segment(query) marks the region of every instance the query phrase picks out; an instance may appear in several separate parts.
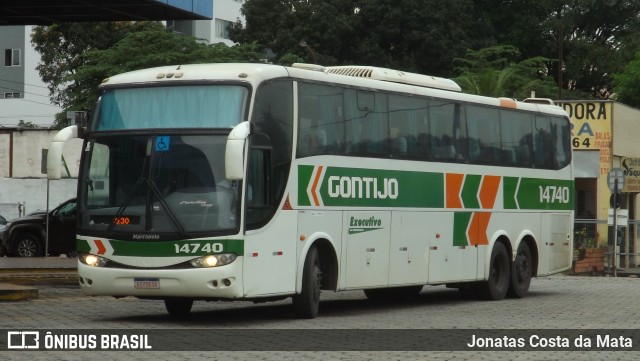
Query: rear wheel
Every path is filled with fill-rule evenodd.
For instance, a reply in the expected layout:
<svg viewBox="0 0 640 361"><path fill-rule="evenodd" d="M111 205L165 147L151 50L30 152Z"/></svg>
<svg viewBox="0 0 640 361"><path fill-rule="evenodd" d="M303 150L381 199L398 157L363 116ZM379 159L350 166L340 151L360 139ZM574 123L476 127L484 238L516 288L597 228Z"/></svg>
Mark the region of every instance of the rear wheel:
<svg viewBox="0 0 640 361"><path fill-rule="evenodd" d="M320 267L320 257L317 249L314 245L309 251L306 258L303 271L302 288L300 294L293 296L293 304L296 315L301 318L315 318L318 313L321 288L322 274Z"/></svg>
<svg viewBox="0 0 640 361"><path fill-rule="evenodd" d="M165 299L164 301L167 312L172 316L183 316L189 314L193 305L193 300L189 299Z"/></svg>
<svg viewBox="0 0 640 361"><path fill-rule="evenodd" d="M508 253L504 245L500 242L496 242L493 248L490 261L489 279L481 285L480 290L484 299L491 300L500 300L504 298L507 293L509 287L511 271Z"/></svg>
<svg viewBox="0 0 640 361"><path fill-rule="evenodd" d="M513 262L511 276L510 285L508 293L509 297L522 298L527 294L529 289L533 271L531 252L528 245L522 242L518 249L515 261Z"/></svg>
<svg viewBox="0 0 640 361"><path fill-rule="evenodd" d="M14 254L20 257L36 257L42 255L42 248L40 243L38 239L34 236L30 234L19 234L16 240Z"/></svg>

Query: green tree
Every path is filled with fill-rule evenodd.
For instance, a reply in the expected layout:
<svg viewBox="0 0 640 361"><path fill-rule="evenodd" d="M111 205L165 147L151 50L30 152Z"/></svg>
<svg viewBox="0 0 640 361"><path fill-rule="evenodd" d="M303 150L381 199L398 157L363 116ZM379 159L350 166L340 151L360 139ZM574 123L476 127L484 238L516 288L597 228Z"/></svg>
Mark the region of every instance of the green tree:
<svg viewBox="0 0 640 361"><path fill-rule="evenodd" d="M475 51L469 50L464 58L456 58L454 63L461 64L456 68L460 75L455 80L460 85L464 92L493 97L508 97L521 99L529 97L534 91L537 97L553 97L557 92L557 88L552 77L547 74L546 63L550 60L542 57L531 58L522 60L519 51L513 46L496 46Z"/></svg>
<svg viewBox="0 0 640 361"><path fill-rule="evenodd" d="M279 59L283 54L292 54L309 62L317 62L323 65L346 64L360 64L381 66L447 77L455 75L452 59L464 57L467 49L480 49L501 45L510 45L520 50L522 59L546 58L546 72L563 88L553 97L572 98L607 98L611 93L612 74L619 72L640 48L640 0L453 0L447 1L425 0L251 0L244 3L242 10L246 19L245 26L237 22L230 33L235 41L244 42L253 41L273 50ZM301 40L309 46L302 47Z"/></svg>
<svg viewBox="0 0 640 361"><path fill-rule="evenodd" d="M640 44L640 2L635 0L525 0L521 1L503 0L476 0L478 10L487 27L486 36L495 39L495 45L508 44L517 47L526 59L541 56L551 59L547 64L548 71L562 87L561 98L568 99L596 98L605 99L611 95L612 87L612 74L620 71L622 67L632 59Z"/></svg>
<svg viewBox="0 0 640 361"><path fill-rule="evenodd" d="M636 54L634 59L629 63L626 66L622 71L614 75L614 87L616 100L634 107L640 108L640 51L636 53Z"/></svg>
<svg viewBox="0 0 640 361"><path fill-rule="evenodd" d="M640 27L640 2L625 0L565 0L562 7L555 12L555 29L561 26L562 31L559 37L563 44L563 60L562 64L564 68L562 86L567 92L564 98L576 98L585 97L605 99L612 95L612 75L621 71L625 64L631 61L640 44L638 38Z"/></svg>
<svg viewBox="0 0 640 361"><path fill-rule="evenodd" d="M310 63L316 62L323 65L350 64L354 63L387 67L428 74L444 76L453 76L451 60L469 48L477 48L481 44L478 31L480 27L475 19L474 0L439 1L435 0L379 0L373 1L339 0L252 0L245 2L241 10L246 20L244 27L239 21L230 30L231 39L238 42L255 42L272 50L278 58L286 54L293 54Z"/></svg>
<svg viewBox="0 0 640 361"><path fill-rule="evenodd" d="M128 28L120 34L120 38L107 47L82 47L86 50L74 56L71 61L64 62L57 57L53 59L43 56L43 70L47 70L42 77L49 85L53 101L65 110L89 110L93 107L101 81L107 77L120 73L150 67L165 65L177 65L191 63L218 62L244 62L255 61L260 57L256 45L248 44L229 47L222 43L210 45L201 44L194 38L181 35L167 29L159 23L143 23ZM52 43L45 41L38 36L34 36L39 45L41 54L51 54ZM71 39L77 30L72 26L69 36L58 28L55 33L57 39ZM62 124L67 120L64 112L55 118L58 125ZM53 71L57 64L65 69ZM41 33L47 33L46 28L41 28ZM48 60L54 63L44 63ZM87 26L88 31L93 27Z"/></svg>
<svg viewBox="0 0 640 361"><path fill-rule="evenodd" d="M102 80L110 76L125 72L146 68L167 65L177 65L195 63L237 62L256 62L259 58L259 53L256 46L252 44L237 45L230 47L222 43L207 45L197 42L195 38L183 36L163 27L151 27L141 31L131 32L109 49L90 51L85 56L86 64L79 68L69 80L82 85L71 90L69 96L73 101L70 105L78 109L90 109L97 96L98 87Z"/></svg>
<svg viewBox="0 0 640 361"><path fill-rule="evenodd" d="M42 80L46 83L49 90L52 103L57 105L64 109L68 108L71 101L67 94L74 89L82 88L81 85L70 82L70 77L74 75L77 70L86 63L86 53L93 50L108 49L120 40L127 33L148 26L154 26L153 23L113 22L103 22L99 23L66 23L49 26L36 26L31 35L31 41L35 48L40 53L41 61L36 68Z"/></svg>
<svg viewBox="0 0 640 361"><path fill-rule="evenodd" d="M19 120L18 127L19 128L38 128L38 126L30 121L26 122L23 120Z"/></svg>

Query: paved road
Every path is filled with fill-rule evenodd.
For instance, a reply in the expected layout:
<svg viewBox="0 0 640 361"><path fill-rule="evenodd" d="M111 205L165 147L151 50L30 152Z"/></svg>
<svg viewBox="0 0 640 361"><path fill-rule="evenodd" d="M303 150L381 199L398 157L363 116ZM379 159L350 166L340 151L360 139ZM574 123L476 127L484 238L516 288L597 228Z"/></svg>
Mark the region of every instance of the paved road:
<svg viewBox="0 0 640 361"><path fill-rule="evenodd" d="M426 287L416 299L388 304L378 304L367 301L362 292L322 293L321 316L312 320L299 320L292 317L289 300L259 305L244 302L196 303L190 316L179 319L167 317L163 302L144 300L83 296L77 286L39 286L39 298L28 301L0 302L0 329L22 330L27 329L49 330L76 333L140 332L159 332L179 346L181 341L207 344L207 348L223 350L245 344L254 345L260 342L278 341L273 335L302 342L314 339L332 349L332 343L349 337L366 339L373 332L381 332L374 336L383 338L381 349L393 349L393 343L406 345L406 329L428 337L442 334L444 338L465 338L447 346L446 351L348 351L344 349L333 351L192 351L188 352L166 351L125 352L121 351L2 351L2 359L31 361L56 359L81 360L97 357L102 360L159 360L221 359L290 360L313 359L375 360L380 359L407 360L489 360L504 359L535 360L640 360L640 352L606 351L489 351L483 350L463 351L470 329L479 336L493 336L493 329L506 336L544 334L547 328L560 335L575 337L566 329L579 329L589 333L607 334L609 329L619 329L622 335L630 336L635 348L640 350L640 331L634 331L640 323L640 278L582 277L560 275L533 280L530 296L520 300L508 299L498 302L460 300L456 291L442 287ZM231 340L221 336L226 329L233 333L235 345L217 345ZM416 348L437 349L436 341L433 347L420 345ZM347 345L368 345L347 340ZM201 337L206 329L214 337ZM201 349L190 345L188 349Z"/></svg>

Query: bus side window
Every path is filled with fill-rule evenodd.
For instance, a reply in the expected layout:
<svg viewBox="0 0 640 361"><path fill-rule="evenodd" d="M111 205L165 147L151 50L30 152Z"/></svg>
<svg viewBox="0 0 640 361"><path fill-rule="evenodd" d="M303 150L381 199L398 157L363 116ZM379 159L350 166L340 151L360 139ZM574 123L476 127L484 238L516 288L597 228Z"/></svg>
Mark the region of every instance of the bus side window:
<svg viewBox="0 0 640 361"><path fill-rule="evenodd" d="M497 109L477 106L467 106L467 116L468 152L470 162L484 164L500 164L501 154L501 139L499 123L499 113Z"/></svg>
<svg viewBox="0 0 640 361"><path fill-rule="evenodd" d="M571 146L569 141L570 137L570 128L565 119L559 118L551 118L552 135L556 142L554 145L554 152L557 169L562 168L569 164L571 160Z"/></svg>
<svg viewBox="0 0 640 361"><path fill-rule="evenodd" d="M554 154L554 144L552 144L552 139L550 119L546 117L537 116L535 122L535 128L533 140L534 152L534 164L536 168L543 168L552 169L557 167Z"/></svg>
<svg viewBox="0 0 640 361"><path fill-rule="evenodd" d="M456 140L455 111L455 105L452 103L445 103L432 101L430 105L430 133L431 135L430 154L434 161L451 161L457 158Z"/></svg>
<svg viewBox="0 0 640 361"><path fill-rule="evenodd" d="M327 154L327 138L326 133L322 130L313 130L315 131L310 131L301 137L301 142L298 148L299 148L300 156L304 156L303 157L316 155Z"/></svg>
<svg viewBox="0 0 640 361"><path fill-rule="evenodd" d="M532 115L525 113L504 109L500 111L501 138L502 150L502 164L510 166L529 166L530 158L530 152L528 148L528 142L526 136L531 133Z"/></svg>

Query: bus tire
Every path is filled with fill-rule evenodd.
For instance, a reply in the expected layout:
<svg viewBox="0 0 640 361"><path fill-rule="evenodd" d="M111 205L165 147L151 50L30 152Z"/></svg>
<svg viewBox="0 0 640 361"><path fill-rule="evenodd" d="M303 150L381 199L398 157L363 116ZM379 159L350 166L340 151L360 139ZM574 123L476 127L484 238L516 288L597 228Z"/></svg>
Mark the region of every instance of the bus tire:
<svg viewBox="0 0 640 361"><path fill-rule="evenodd" d="M191 309L193 305L193 300L189 299L165 299L164 301L167 312L172 316L184 316L190 313Z"/></svg>
<svg viewBox="0 0 640 361"><path fill-rule="evenodd" d="M501 300L506 296L510 283L510 279L511 271L508 253L504 245L500 242L496 242L491 253L489 275L489 279L483 283L480 289L482 297L487 300Z"/></svg>
<svg viewBox="0 0 640 361"><path fill-rule="evenodd" d="M524 297L527 293L530 286L532 275L532 259L531 252L528 245L524 242L520 244L515 260L512 265L511 277L508 295L509 297L518 298Z"/></svg>
<svg viewBox="0 0 640 361"><path fill-rule="evenodd" d="M322 273L320 267L320 259L317 247L313 246L309 250L304 265L302 279L302 286L301 293L293 296L293 305L295 313L297 317L310 319L314 318L318 315L319 307L319 303L321 288Z"/></svg>

